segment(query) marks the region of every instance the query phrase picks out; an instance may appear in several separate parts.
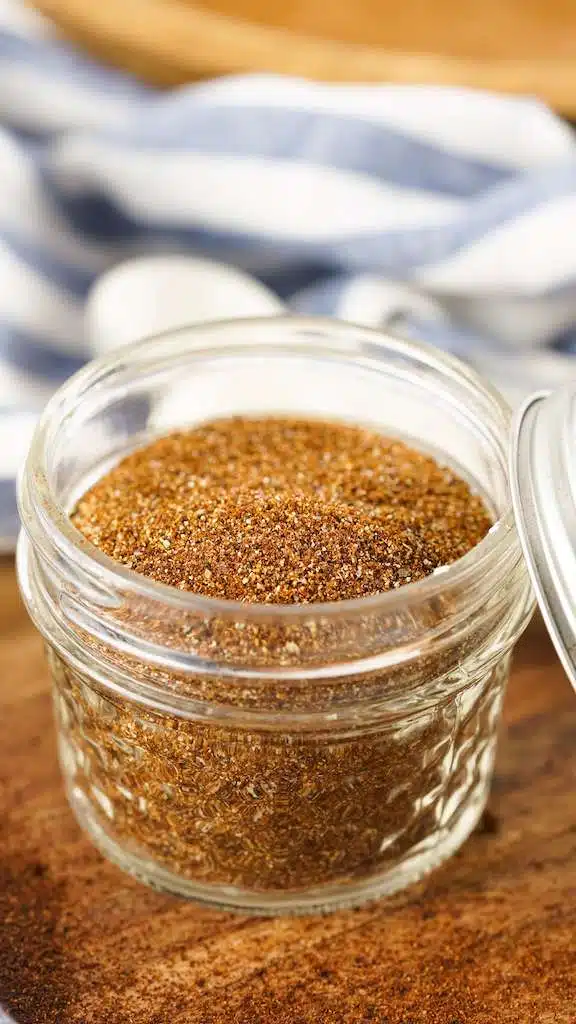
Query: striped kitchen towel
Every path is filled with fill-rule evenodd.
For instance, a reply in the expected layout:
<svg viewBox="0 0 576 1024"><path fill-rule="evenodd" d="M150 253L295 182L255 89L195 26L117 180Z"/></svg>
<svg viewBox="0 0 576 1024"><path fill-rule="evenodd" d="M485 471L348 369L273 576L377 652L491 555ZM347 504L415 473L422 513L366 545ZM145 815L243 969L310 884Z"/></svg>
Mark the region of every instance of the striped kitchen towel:
<svg viewBox="0 0 576 1024"><path fill-rule="evenodd" d="M295 311L335 315L366 324L392 324L467 357L514 397L529 388L552 385L572 372L576 317L576 151L572 130L538 102L457 89L399 86L331 86L261 75L224 79L161 93L93 62L56 38L45 22L21 8L16 0L0 0L0 535L6 548L15 536L14 479L39 410L55 387L91 355L82 319L86 297L97 275L129 255L161 251L198 253L237 265L269 285Z"/></svg>

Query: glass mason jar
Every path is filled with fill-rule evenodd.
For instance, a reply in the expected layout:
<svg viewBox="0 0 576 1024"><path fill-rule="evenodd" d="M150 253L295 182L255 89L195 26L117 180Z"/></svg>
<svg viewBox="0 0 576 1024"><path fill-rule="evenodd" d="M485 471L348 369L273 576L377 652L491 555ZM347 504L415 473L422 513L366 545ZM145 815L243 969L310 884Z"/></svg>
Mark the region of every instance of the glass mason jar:
<svg viewBox="0 0 576 1024"><path fill-rule="evenodd" d="M473 830L485 805L493 767L497 729L513 646L534 607L510 507L506 469L509 411L498 395L465 366L436 350L379 332L326 320L273 318L194 326L128 347L84 368L51 400L38 426L21 483L22 532L17 555L21 588L32 618L44 637L53 680L59 752L68 798L80 824L106 856L150 885L215 906L260 914L335 909L391 893L420 877L453 853ZM452 465L484 495L496 524L470 554L425 579L377 596L328 604L262 606L210 599L156 583L120 565L89 544L70 523L69 514L81 493L125 453L172 429L225 415L269 413L350 420L402 438Z"/></svg>

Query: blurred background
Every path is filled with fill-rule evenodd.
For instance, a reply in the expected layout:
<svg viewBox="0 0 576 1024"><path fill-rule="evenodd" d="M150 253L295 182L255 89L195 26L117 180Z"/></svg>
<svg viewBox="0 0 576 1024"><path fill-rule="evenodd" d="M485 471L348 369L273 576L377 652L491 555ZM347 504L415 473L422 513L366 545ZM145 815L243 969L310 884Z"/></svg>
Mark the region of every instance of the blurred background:
<svg viewBox="0 0 576 1024"><path fill-rule="evenodd" d="M571 120L576 117L576 7L571 0L402 0L297 0L98 0L0 0L0 541L10 551L16 534L15 480L39 412L58 384L94 355L164 328L201 320L289 311L334 316L427 340L471 362L516 404L530 391L555 387L572 376L576 349L576 150Z"/></svg>

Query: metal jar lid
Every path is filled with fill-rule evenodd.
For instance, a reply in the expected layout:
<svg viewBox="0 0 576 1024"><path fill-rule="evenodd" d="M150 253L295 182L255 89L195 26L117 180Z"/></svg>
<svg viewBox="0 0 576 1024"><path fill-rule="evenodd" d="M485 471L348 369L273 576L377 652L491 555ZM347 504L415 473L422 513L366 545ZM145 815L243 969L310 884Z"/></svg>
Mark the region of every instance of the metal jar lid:
<svg viewBox="0 0 576 1024"><path fill-rule="evenodd" d="M554 392L536 394L526 401L515 416L510 457L511 494L516 522L525 558L540 609L557 652L572 685L576 690L576 383L572 383Z"/></svg>

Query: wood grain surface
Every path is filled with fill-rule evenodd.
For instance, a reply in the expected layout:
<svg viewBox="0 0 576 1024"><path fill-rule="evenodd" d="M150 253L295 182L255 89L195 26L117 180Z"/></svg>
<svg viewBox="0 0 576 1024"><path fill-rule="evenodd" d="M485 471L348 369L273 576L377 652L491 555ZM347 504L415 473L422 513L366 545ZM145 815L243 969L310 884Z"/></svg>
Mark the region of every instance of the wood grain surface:
<svg viewBox="0 0 576 1024"><path fill-rule="evenodd" d="M291 0L92 0L30 0L70 36L98 56L126 68L157 84L175 84L211 75L249 71L270 71L327 80L451 84L538 95L567 115L576 115L576 4L571 0L401 0Z"/></svg>
<svg viewBox="0 0 576 1024"><path fill-rule="evenodd" d="M0 1005L20 1024L304 1024L372 1021L381 1024L569 1024L576 1022L576 699L552 651L542 624L536 619L520 644L506 707L506 730L501 741L490 814L459 854L427 880L397 896L361 910L322 917L271 920L249 919L205 911L147 890L108 865L81 835L66 805L56 763L48 681L40 643L19 602L11 563L0 565L2 680L0 687Z"/></svg>

